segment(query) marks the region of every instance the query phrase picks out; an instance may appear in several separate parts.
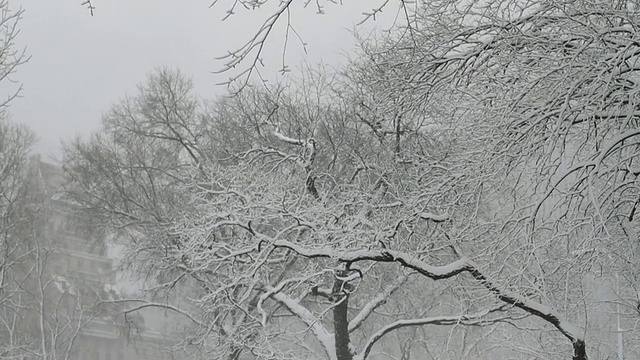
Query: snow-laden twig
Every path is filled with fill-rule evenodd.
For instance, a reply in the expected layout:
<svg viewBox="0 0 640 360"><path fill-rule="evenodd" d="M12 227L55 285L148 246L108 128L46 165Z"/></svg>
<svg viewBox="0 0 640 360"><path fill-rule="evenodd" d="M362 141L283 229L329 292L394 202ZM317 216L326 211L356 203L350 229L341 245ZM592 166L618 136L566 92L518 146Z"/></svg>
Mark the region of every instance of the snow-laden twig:
<svg viewBox="0 0 640 360"><path fill-rule="evenodd" d="M160 308L170 310L176 313L184 316L190 320L194 323L199 326L204 326L204 324L195 317L188 312L172 305L160 303L137 299L120 299L118 300L112 300L102 301L99 303L108 304L131 303L141 303L141 304L124 310L123 313L126 314L136 312L145 308Z"/></svg>
<svg viewBox="0 0 640 360"><path fill-rule="evenodd" d="M386 287L380 292L379 292L370 300L369 300L356 316L350 321L348 328L350 333L351 332L359 328L370 315L379 307L387 302L388 298L406 282L410 275L402 275Z"/></svg>
<svg viewBox="0 0 640 360"><path fill-rule="evenodd" d="M360 353L354 357L354 360L365 360L368 356L373 346L383 337L387 334L395 330L405 327L413 326L436 325L487 325L506 320L512 317L506 316L495 318L485 318L489 313L501 310L502 307L485 310L477 313L468 315L446 316L441 316L403 320L396 321L383 327L372 335L367 342Z"/></svg>

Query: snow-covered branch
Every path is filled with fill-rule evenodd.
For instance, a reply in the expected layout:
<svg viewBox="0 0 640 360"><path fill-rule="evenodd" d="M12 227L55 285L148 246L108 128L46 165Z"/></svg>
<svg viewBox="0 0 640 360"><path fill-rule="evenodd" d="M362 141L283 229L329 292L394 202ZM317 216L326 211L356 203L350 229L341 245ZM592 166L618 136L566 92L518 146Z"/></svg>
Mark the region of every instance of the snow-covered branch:
<svg viewBox="0 0 640 360"><path fill-rule="evenodd" d="M367 303L353 319L349 323L349 333L359 328L372 313L379 307L387 302L388 298L408 280L409 275L402 275L378 293L371 299Z"/></svg>
<svg viewBox="0 0 640 360"><path fill-rule="evenodd" d="M510 319L508 316L493 318L485 318L488 314L499 309L495 308L469 315L447 316L440 316L403 320L399 320L385 326L373 334L369 339L359 354L354 357L354 360L364 360L368 357L373 346L387 334L395 330L405 327L431 325L487 325Z"/></svg>
<svg viewBox="0 0 640 360"><path fill-rule="evenodd" d="M188 312L177 307L169 304L160 303L137 299L120 299L116 300L101 301L101 303L107 304L138 303L142 303L140 304L123 310L123 314L128 314L133 313L146 308L159 308L163 309L170 310L176 313L184 316L190 320L197 325L204 326L204 324L200 321L193 315Z"/></svg>
<svg viewBox="0 0 640 360"><path fill-rule="evenodd" d="M275 125L272 126L274 126L273 135L280 140L286 143L294 145L303 146L305 142L302 140L292 138L285 135L281 132L279 126Z"/></svg>
<svg viewBox="0 0 640 360"><path fill-rule="evenodd" d="M272 298L287 308L291 313L297 317L312 330L313 334L322 346L330 360L336 360L335 341L332 334L325 329L320 320L315 317L316 316L296 300L291 298L285 294L280 292L276 292L271 295Z"/></svg>
<svg viewBox="0 0 640 360"><path fill-rule="evenodd" d="M262 314L262 318L261 322L262 326L266 326L267 314L262 305L266 299L274 296L274 295L283 291L283 289L290 285L298 283L302 283L311 279L322 275L327 272L331 272L331 270L324 270L319 272L302 277L290 278L280 282L280 283L275 286L269 288L260 296L256 306L258 311Z"/></svg>
<svg viewBox="0 0 640 360"><path fill-rule="evenodd" d="M343 262L373 261L384 262L396 262L407 268L414 270L423 275L434 280L451 278L465 272L469 274L499 299L530 314L538 317L554 326L573 343L575 353L584 353L584 340L579 329L564 318L555 310L536 301L511 291L502 288L490 280L473 261L463 256L447 265L433 266L419 259L414 254L391 250L367 250L339 251L323 248L309 248L283 240L278 240L273 242L273 246L287 248L302 256L309 258L328 258Z"/></svg>
<svg viewBox="0 0 640 360"><path fill-rule="evenodd" d="M448 220L450 216L449 215L448 213L438 214L436 214L428 212L424 212L419 214L420 218L426 220L430 220L434 222L442 222Z"/></svg>
<svg viewBox="0 0 640 360"><path fill-rule="evenodd" d="M399 251L389 250L384 249L382 250L368 249L348 251L343 251L326 248L319 248L307 247L285 240L276 240L271 244L276 247L287 248L304 257L311 258L328 258L343 262L355 262L368 260L372 261L387 262L397 262L408 268L415 270L424 275L435 280L450 278L455 276L463 272L468 272L473 269L468 259L462 258L444 266L433 266L419 259L416 255Z"/></svg>

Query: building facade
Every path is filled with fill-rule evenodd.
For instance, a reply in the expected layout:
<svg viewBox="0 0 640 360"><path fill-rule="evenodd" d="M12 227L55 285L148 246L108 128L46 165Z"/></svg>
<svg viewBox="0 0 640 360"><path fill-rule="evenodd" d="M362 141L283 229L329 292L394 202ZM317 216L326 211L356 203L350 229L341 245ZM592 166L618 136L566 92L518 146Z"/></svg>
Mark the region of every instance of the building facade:
<svg viewBox="0 0 640 360"><path fill-rule="evenodd" d="M27 191L30 210L34 216L34 235L24 249L28 254L25 269L25 292L21 296L22 303L28 311L24 314L23 329L30 337L29 346L34 354L27 359L66 360L128 360L169 358L166 337L156 329L144 328L144 316L137 314L121 315L127 303L119 302L123 297L118 290L113 260L108 255L108 245L102 232L91 224L86 213L64 196L66 183L62 168L42 161L39 156L33 156L28 171Z"/></svg>

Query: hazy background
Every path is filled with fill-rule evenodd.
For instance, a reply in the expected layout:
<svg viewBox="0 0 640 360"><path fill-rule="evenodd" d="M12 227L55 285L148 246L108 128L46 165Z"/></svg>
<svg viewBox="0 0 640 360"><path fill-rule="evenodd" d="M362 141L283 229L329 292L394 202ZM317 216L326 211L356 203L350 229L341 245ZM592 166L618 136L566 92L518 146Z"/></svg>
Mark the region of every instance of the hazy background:
<svg viewBox="0 0 640 360"><path fill-rule="evenodd" d="M273 0L271 6L254 12L238 9L237 14L225 21L221 21L231 2L222 2L209 9L212 0L171 1L167 0L94 0L95 12L93 18L79 0L10 0L11 8L25 10L16 46L26 48L30 61L21 67L13 78L24 85L22 97L14 101L9 110L12 120L29 125L37 133L39 140L36 150L49 160L60 157L60 139L70 139L77 135L85 136L99 128L101 116L114 103L126 95L135 93L137 84L144 81L148 72L159 66L176 67L193 78L196 90L200 96L208 98L223 94L226 88L217 85L232 74L216 75L212 73L223 65L214 59L237 48L250 38L278 1ZM319 16L313 2L306 8L302 7L303 2L294 3L291 16L294 25L307 44L307 55L298 40L291 38L286 58L287 64L294 69L304 60L310 63L338 64L344 62L347 54L355 48L355 38L351 33L363 18L362 12L372 9L377 3L372 1L356 1L341 5L327 3L324 14ZM282 65L284 22L271 36L265 55L266 66L260 71L273 79ZM374 29L387 29L392 25L397 7L389 6L385 11L386 19L368 22L356 29L366 35Z"/></svg>

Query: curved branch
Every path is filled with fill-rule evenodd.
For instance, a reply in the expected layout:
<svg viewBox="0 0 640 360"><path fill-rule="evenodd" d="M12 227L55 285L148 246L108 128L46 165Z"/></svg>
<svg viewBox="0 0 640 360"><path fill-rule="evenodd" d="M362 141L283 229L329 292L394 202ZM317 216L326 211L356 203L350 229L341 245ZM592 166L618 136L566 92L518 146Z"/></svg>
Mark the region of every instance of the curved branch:
<svg viewBox="0 0 640 360"><path fill-rule="evenodd" d="M128 314L134 312L147 308L152 307L165 309L173 311L184 316L190 320L194 323L199 326L204 326L203 323L196 319L196 317L185 311L174 306L166 304L159 303L149 302L145 300L131 299L123 299L119 300L102 301L99 303L106 304L110 303L112 304L132 302L144 303L143 304L127 309L123 311L124 314Z"/></svg>
<svg viewBox="0 0 640 360"><path fill-rule="evenodd" d="M335 342L332 334L328 332L319 320L305 307L299 304L297 300L291 298L285 294L278 292L271 294L271 298L277 301L286 307L291 313L297 317L311 329L316 338L321 344L330 360L336 360L335 347Z"/></svg>
<svg viewBox="0 0 640 360"><path fill-rule="evenodd" d="M410 268L427 277L436 280L451 278L465 272L472 276L500 300L516 307L549 323L555 327L567 338L572 342L574 349L574 359L587 359L584 340L580 334L580 330L564 318L554 309L519 294L502 288L488 279L476 264L471 260L463 256L459 259L443 266L433 266L417 258L416 254L411 254L399 251L387 250L371 250L339 251L321 248L307 248L282 239L273 242L274 246L287 248L304 257L311 258L330 258L342 262L372 261L385 262L397 262L406 268Z"/></svg>
<svg viewBox="0 0 640 360"><path fill-rule="evenodd" d="M256 53L251 62L250 66L234 77L232 77L226 82L220 83L229 85L245 75L245 80L242 85L241 88L247 84L252 74L261 62L261 56L263 52L265 44L270 34L279 20L287 11L293 0L285 0L280 3L278 8L262 24L258 30L251 39L238 49L218 58L218 60L226 61L222 68L214 73L220 74L228 71L238 66L242 63L255 51ZM233 8L228 10L226 18L233 14ZM212 6L218 1L216 0Z"/></svg>
<svg viewBox="0 0 640 360"><path fill-rule="evenodd" d="M371 336L365 345L360 355L356 356L354 360L365 360L368 356L372 348L382 337L391 332L398 329L411 326L436 325L486 325L495 323L511 318L509 317L503 317L491 319L482 319L491 312L499 311L502 307L490 309L470 315L446 316L442 316L423 318L404 320L399 320L383 327Z"/></svg>
<svg viewBox="0 0 640 360"><path fill-rule="evenodd" d="M369 316L379 307L386 303L387 299L391 295L403 285L408 279L410 275L404 275L398 278L394 282L387 286L384 290L380 292L368 302L356 316L350 321L348 329L352 332L360 327Z"/></svg>

